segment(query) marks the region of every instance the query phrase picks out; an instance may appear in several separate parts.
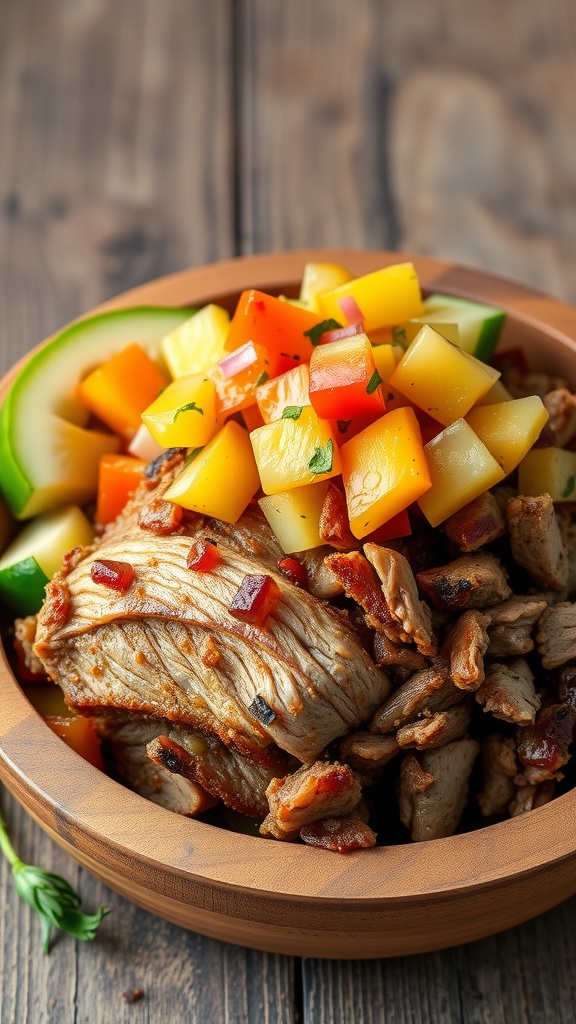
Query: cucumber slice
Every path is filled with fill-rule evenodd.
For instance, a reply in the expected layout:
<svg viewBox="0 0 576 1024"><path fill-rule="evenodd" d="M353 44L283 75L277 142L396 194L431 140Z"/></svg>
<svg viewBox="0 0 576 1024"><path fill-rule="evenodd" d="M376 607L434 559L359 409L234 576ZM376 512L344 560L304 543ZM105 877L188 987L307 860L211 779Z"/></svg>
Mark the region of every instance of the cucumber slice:
<svg viewBox="0 0 576 1024"><path fill-rule="evenodd" d="M44 599L44 589L47 583L60 568L65 554L76 546L85 546L92 542L94 534L93 528L89 521L78 507L72 506L39 516L26 525L0 558L0 598L18 615L34 614L38 611Z"/></svg>
<svg viewBox="0 0 576 1024"><path fill-rule="evenodd" d="M85 319L66 328L32 356L14 380L0 413L0 487L13 514L23 520L65 503L83 504L92 499L96 490L99 458L103 453L118 450L119 440L112 435L86 429L87 413L75 395L77 383L97 366L134 341L138 342L154 360L161 361L161 339L190 317L192 310L155 307L139 307L104 313Z"/></svg>
<svg viewBox="0 0 576 1024"><path fill-rule="evenodd" d="M505 311L474 301L443 294L432 294L425 299L423 313L417 319L423 323L437 325L440 332L440 324L456 324L458 331L458 343L462 349L485 362L489 361L496 345L506 316Z"/></svg>

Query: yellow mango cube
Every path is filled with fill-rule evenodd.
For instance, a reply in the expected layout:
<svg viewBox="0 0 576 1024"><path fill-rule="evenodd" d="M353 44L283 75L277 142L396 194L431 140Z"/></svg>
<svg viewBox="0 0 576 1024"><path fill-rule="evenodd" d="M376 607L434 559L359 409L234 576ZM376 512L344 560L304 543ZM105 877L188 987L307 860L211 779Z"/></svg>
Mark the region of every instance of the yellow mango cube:
<svg viewBox="0 0 576 1024"><path fill-rule="evenodd" d="M224 353L224 345L230 325L230 316L226 310L214 304L209 304L201 309L164 338L161 345L164 358L173 379L203 372L221 359Z"/></svg>
<svg viewBox="0 0 576 1024"><path fill-rule="evenodd" d="M518 489L520 494L531 496L538 496L547 492L554 502L570 501L576 501L576 452L554 447L531 449L520 464L518 471Z"/></svg>
<svg viewBox="0 0 576 1024"><path fill-rule="evenodd" d="M164 448L177 447L193 447L203 446L213 437L217 430L216 403L216 392L213 382L200 374L178 379L169 384L142 414L142 420L154 440Z"/></svg>
<svg viewBox="0 0 576 1024"><path fill-rule="evenodd" d="M475 498L501 481L505 474L501 467L464 419L459 419L450 425L427 444L424 449L431 479L431 488L418 499L418 504L429 523L435 527Z"/></svg>
<svg viewBox="0 0 576 1024"><path fill-rule="evenodd" d="M331 318L345 326L352 323L363 322L365 331L369 334L371 330L400 323L419 315L423 309L419 281L413 264L408 262L389 266L363 276L319 295L318 299L322 313L326 319Z"/></svg>
<svg viewBox="0 0 576 1024"><path fill-rule="evenodd" d="M433 326L434 330L452 343L459 346L459 330L457 324L443 321L437 321L424 314L422 316L414 318L394 328L393 336L395 341L404 345L405 349L412 342L424 325Z"/></svg>
<svg viewBox="0 0 576 1024"><path fill-rule="evenodd" d="M259 477L247 431L234 421L228 421L209 443L192 459L164 494L164 499L187 509L230 523L236 523L260 486Z"/></svg>
<svg viewBox="0 0 576 1024"><path fill-rule="evenodd" d="M411 408L400 408L386 414L345 443L340 450L350 526L353 535L360 539L382 525L422 495L430 486L431 482L422 444L420 428L414 412Z"/></svg>
<svg viewBox="0 0 576 1024"><path fill-rule="evenodd" d="M406 351L389 381L390 385L401 392L413 403L446 426L465 416L478 399L489 390L500 375L498 371L483 363L454 345L428 326L424 326Z"/></svg>
<svg viewBox="0 0 576 1024"><path fill-rule="evenodd" d="M301 409L289 410L296 418L286 417L265 425L251 433L250 437L259 473L262 488L266 494L274 494L327 479L340 473L340 457L336 439L332 426L328 421L320 420L311 405Z"/></svg>
<svg viewBox="0 0 576 1024"><path fill-rule="evenodd" d="M465 419L502 468L506 476L519 464L538 438L542 429L548 420L549 415L539 396L530 396L488 405L477 406L471 409Z"/></svg>
<svg viewBox="0 0 576 1024"><path fill-rule="evenodd" d="M334 289L352 280L353 276L347 269L337 264L309 262L304 267L300 293L300 302L315 312L320 313L322 312L318 296L323 293Z"/></svg>
<svg viewBox="0 0 576 1024"><path fill-rule="evenodd" d="M322 545L326 542L319 535L319 522L322 509L329 485L329 481L322 481L306 486L264 497L258 500L262 511L285 553L308 550Z"/></svg>
<svg viewBox="0 0 576 1024"><path fill-rule="evenodd" d="M474 408L480 406L512 401L513 397L503 384L501 379L498 378L487 393L479 398L476 402Z"/></svg>

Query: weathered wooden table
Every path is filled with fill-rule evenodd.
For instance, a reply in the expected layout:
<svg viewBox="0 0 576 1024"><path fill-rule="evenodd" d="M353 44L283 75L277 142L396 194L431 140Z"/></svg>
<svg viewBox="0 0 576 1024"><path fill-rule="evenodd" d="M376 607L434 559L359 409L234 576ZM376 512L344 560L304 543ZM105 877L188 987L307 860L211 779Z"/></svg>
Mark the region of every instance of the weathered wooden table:
<svg viewBox="0 0 576 1024"><path fill-rule="evenodd" d="M574 95L576 76L576 8L571 0L485 0L481 3L373 0L0 0L0 370L68 319L114 293L166 272L239 253L311 246L389 247L448 257L515 277L576 302L576 143ZM408 959L367 962L301 961L234 948L177 929L135 908L97 883L54 846L4 793L1 802L22 857L68 876L91 908L103 901L112 911L93 945L59 939L49 957L42 956L39 924L13 894L5 864L0 869L1 1024L154 1022L355 1024L464 1021L515 1024L566 1024L576 1018L576 900L524 926L470 946ZM144 993L136 1003L122 997L136 988Z"/></svg>

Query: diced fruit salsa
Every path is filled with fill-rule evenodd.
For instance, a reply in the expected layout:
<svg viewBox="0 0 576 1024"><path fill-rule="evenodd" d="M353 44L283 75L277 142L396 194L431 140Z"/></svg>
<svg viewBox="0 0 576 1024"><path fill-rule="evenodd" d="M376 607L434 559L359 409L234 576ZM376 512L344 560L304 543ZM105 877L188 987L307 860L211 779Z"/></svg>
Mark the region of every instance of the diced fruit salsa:
<svg viewBox="0 0 576 1024"><path fill-rule="evenodd" d="M549 413L539 396L513 397L501 379L502 357L493 355L505 318L503 310L441 293L423 297L414 265L400 262L355 279L344 267L318 263L305 266L298 300L250 289L241 294L233 315L213 303L198 310L143 307L92 317L68 328L30 359L13 384L1 411L0 599L17 616L35 615L43 602L44 588L71 550L90 544L96 532L116 520L143 477L146 465L171 449L186 449L184 465L163 496L179 517L186 509L233 525L256 501L285 554L278 566L288 579L302 586L303 565L295 556L331 542L325 523L331 523L333 546L344 550L409 538L416 522L438 527L516 471L521 495L549 494L554 502L572 501L576 494L576 453L544 442ZM245 622L263 624L280 591L270 576L247 576L229 612ZM62 737L94 761L94 735L83 720L80 728L66 723L66 710L42 712ZM118 592L129 588L133 579L124 563L94 560L92 580ZM187 559L190 570L210 572L219 561L215 546L196 540Z"/></svg>

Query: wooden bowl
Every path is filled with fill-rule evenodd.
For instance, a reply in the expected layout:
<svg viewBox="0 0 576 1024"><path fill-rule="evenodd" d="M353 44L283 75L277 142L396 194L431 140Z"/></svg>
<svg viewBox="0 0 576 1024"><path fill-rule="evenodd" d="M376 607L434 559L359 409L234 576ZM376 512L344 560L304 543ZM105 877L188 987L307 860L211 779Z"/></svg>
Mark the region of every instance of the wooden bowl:
<svg viewBox="0 0 576 1024"><path fill-rule="evenodd" d="M268 951L331 958L367 958L429 951L476 939L521 922L549 908L576 892L576 791L569 792L541 808L511 820L470 833L436 841L369 850L343 856L306 847L231 833L159 808L106 777L65 746L41 720L19 688L2 650L0 654L0 775L3 782L53 839L98 877L131 901L177 924L223 940ZM503 344L522 346L532 366L556 371L576 381L576 311L545 296L492 275L425 258L413 258L424 288L486 301L509 310ZM213 301L233 303L241 289L255 285L264 290L294 292L305 262L311 258L342 263L358 275L404 258L395 252L323 251L249 257L186 271L135 289L100 308L114 308L143 303L175 305ZM0 385L0 400L7 389L12 373Z"/></svg>

